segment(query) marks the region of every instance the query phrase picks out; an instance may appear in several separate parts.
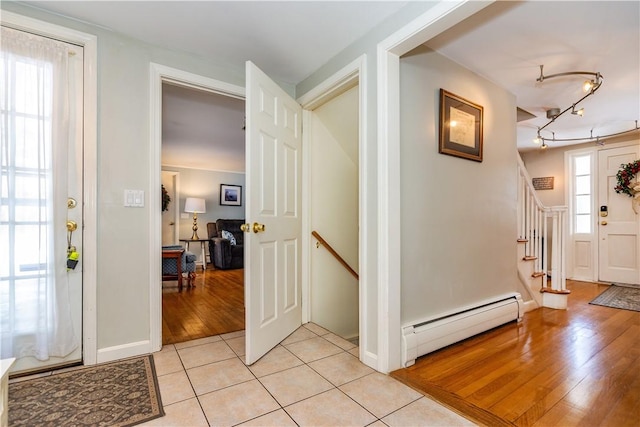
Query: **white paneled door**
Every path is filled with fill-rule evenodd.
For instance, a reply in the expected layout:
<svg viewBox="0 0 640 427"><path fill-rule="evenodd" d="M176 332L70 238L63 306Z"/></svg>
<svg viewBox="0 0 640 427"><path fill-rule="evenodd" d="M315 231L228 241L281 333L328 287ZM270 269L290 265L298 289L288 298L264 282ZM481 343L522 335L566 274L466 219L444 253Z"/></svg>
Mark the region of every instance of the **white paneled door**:
<svg viewBox="0 0 640 427"><path fill-rule="evenodd" d="M628 195L616 193L614 189L617 183L616 175L622 164L626 164L640 158L640 145L626 147L601 150L598 156L599 167L598 216L599 280L606 282L634 284L640 284L640 213L635 213L632 207L632 199Z"/></svg>
<svg viewBox="0 0 640 427"><path fill-rule="evenodd" d="M255 362L301 325L301 152L302 146L300 105L250 61L246 63L246 206L245 265L246 361L248 365Z"/></svg>

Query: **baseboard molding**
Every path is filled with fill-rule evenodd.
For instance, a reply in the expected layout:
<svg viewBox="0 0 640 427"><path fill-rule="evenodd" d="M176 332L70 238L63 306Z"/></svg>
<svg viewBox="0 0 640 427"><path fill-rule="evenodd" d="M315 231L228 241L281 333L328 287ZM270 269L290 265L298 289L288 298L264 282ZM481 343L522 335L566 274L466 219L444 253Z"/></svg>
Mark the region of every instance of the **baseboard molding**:
<svg viewBox="0 0 640 427"><path fill-rule="evenodd" d="M524 313L526 313L538 308L539 308L538 304L533 300L528 300L530 301L525 301L523 305L523 309Z"/></svg>
<svg viewBox="0 0 640 427"><path fill-rule="evenodd" d="M97 363L103 363L151 353L151 344L150 340L146 340L105 348L97 350Z"/></svg>

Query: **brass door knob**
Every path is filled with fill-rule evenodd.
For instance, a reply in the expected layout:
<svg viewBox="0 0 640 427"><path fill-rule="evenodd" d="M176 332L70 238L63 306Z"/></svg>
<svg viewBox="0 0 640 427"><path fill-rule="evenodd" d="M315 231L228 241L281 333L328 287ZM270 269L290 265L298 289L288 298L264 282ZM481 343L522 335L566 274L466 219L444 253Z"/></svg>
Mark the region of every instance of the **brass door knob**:
<svg viewBox="0 0 640 427"><path fill-rule="evenodd" d="M607 225L607 221L601 221L601 225L606 226Z"/></svg>
<svg viewBox="0 0 640 427"><path fill-rule="evenodd" d="M253 229L254 233L264 232L265 230L265 226L264 224L260 224L256 222L253 225Z"/></svg>
<svg viewBox="0 0 640 427"><path fill-rule="evenodd" d="M245 223L240 226L241 231L246 232L244 233L249 233L250 231L250 224Z"/></svg>
<svg viewBox="0 0 640 427"><path fill-rule="evenodd" d="M68 232L72 232L77 230L77 224L75 221L69 220L68 220L66 224Z"/></svg>

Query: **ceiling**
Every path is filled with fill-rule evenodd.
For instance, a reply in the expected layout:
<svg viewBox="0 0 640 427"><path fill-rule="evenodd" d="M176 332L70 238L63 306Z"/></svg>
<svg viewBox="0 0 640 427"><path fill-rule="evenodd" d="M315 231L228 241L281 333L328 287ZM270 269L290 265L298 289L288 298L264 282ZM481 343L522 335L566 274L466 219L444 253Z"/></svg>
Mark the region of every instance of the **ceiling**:
<svg viewBox="0 0 640 427"><path fill-rule="evenodd" d="M547 123L546 110L553 108L565 109L583 97L580 87L585 78L581 76L567 76L536 82L543 64L545 75L577 70L602 73L603 82L598 91L580 103L578 108L584 107L585 115L581 117L566 113L541 132L543 137L561 139L604 135L634 128L640 117L640 1L499 1L425 44L514 94L518 107L536 116L518 123L518 146L519 150L538 149L532 141L538 129ZM303 80L336 54L406 5L408 1L194 1L114 1L28 1L21 2L116 31L155 45L216 59L243 73L245 60L250 59L276 80L294 85ZM191 167L240 171L244 161L243 104L239 100L172 87L165 92L163 135L163 161L169 164L197 163ZM556 141L547 143L552 147L577 143ZM211 155L211 146L221 147ZM199 109L192 114L190 105Z"/></svg>

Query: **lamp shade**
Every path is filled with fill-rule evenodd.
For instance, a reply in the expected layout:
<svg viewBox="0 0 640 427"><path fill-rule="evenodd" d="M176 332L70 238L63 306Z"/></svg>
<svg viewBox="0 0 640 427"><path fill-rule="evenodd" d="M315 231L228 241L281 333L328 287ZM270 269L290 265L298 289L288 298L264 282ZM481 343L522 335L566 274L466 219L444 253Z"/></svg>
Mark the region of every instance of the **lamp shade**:
<svg viewBox="0 0 640 427"><path fill-rule="evenodd" d="M190 213L206 213L205 204L205 200L201 198L187 198L185 203L185 207L184 211Z"/></svg>

